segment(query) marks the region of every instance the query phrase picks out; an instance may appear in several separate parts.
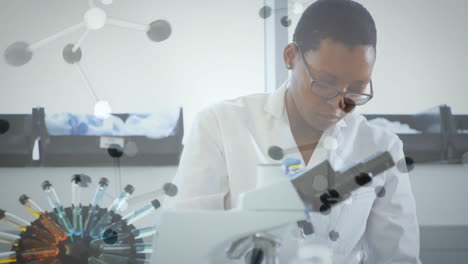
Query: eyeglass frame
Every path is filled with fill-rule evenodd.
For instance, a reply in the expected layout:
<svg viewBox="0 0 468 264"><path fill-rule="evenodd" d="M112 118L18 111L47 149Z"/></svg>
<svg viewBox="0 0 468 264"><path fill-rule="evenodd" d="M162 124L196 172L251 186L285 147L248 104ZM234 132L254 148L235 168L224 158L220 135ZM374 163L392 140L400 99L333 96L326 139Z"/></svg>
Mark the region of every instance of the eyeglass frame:
<svg viewBox="0 0 468 264"><path fill-rule="evenodd" d="M343 92L339 90L331 85L324 82L314 80L310 72L309 67L304 58L304 55L301 50L299 45L295 42L293 42L293 44L297 49L300 55L301 62L302 62L305 67L305 71L309 79L309 84L311 88L311 91L316 95L327 100L330 100L338 96L343 96L343 102L345 97L346 99L346 95L362 95L370 97L367 101L361 104L349 104L355 106L359 105L363 105L369 102L373 97L373 87L372 80L370 80L369 85L370 83L371 94L362 93L350 92ZM321 85L334 90L337 91L335 95L331 97L326 97L319 95L314 92L313 91L312 86L313 88L314 83L321 84Z"/></svg>

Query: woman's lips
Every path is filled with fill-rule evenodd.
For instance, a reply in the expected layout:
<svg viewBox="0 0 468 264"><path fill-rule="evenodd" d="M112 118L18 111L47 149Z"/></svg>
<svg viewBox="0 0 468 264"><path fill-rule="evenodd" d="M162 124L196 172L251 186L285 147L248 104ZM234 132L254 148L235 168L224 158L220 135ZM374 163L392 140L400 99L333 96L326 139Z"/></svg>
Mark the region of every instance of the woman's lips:
<svg viewBox="0 0 468 264"><path fill-rule="evenodd" d="M329 115L317 114L318 117L323 120L329 123L333 123L337 122L340 118L339 116L331 115Z"/></svg>

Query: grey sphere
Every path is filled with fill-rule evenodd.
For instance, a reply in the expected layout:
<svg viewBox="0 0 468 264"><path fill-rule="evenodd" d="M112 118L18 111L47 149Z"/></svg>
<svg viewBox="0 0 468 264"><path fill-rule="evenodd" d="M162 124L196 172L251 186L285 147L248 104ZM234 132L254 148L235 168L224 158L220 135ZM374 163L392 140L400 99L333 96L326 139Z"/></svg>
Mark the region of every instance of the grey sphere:
<svg viewBox="0 0 468 264"><path fill-rule="evenodd" d="M264 19L265 19L271 16L272 12L272 8L269 6L263 6L259 11L259 16Z"/></svg>
<svg viewBox="0 0 468 264"><path fill-rule="evenodd" d="M27 63L32 59L33 53L33 52L29 50L29 45L28 43L19 41L20 42L15 42L8 46L4 53L4 58L7 63L12 66L21 66Z"/></svg>
<svg viewBox="0 0 468 264"><path fill-rule="evenodd" d="M164 20L156 20L151 23L149 28L147 32L147 35L149 39L155 42L160 42L164 41L169 38L172 33L172 29L170 24L168 21Z"/></svg>
<svg viewBox="0 0 468 264"><path fill-rule="evenodd" d="M73 64L80 61L82 57L82 53L81 48L78 48L74 53L73 50L74 44L68 44L63 50L63 57L66 62L70 64Z"/></svg>
<svg viewBox="0 0 468 264"><path fill-rule="evenodd" d="M172 183L166 183L165 185L164 183L163 189L166 195L170 196L172 197L177 195L178 191L178 189L176 185Z"/></svg>

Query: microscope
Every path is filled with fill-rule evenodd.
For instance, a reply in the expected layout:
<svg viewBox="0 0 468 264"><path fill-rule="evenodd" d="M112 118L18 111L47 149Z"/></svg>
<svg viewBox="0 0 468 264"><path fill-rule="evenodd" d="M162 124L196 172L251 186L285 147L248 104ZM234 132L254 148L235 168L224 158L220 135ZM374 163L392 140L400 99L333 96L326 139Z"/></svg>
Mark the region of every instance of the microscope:
<svg viewBox="0 0 468 264"><path fill-rule="evenodd" d="M158 233L154 240L153 247L152 263L204 263L221 264L225 263L272 264L278 263L276 253L281 244L281 240L269 232L292 223L303 223L308 221L308 212L323 212L346 199L346 195L371 182L373 178L395 165L389 152L379 152L340 171L335 171L326 159L308 169L301 171L289 179L284 174L281 165L265 164L266 173L258 172L257 185L256 189L241 194L237 207L226 211L190 210L162 210L157 227ZM328 181L328 187L321 191L313 187L315 182L324 178Z"/></svg>

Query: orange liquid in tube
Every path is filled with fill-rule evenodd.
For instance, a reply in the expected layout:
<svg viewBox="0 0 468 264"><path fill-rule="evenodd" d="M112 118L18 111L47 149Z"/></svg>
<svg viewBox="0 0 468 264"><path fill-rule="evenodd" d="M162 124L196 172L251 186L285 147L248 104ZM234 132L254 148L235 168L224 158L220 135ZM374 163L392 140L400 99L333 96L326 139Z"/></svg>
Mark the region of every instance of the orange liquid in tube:
<svg viewBox="0 0 468 264"><path fill-rule="evenodd" d="M43 241L51 245L57 245L60 241L53 235L46 230L40 228L36 225L32 225L27 228L27 230L22 235L21 233L21 237L26 239L30 238Z"/></svg>
<svg viewBox="0 0 468 264"><path fill-rule="evenodd" d="M42 241L33 239L24 239L19 242L19 246L21 250L27 250L37 248L45 247L50 246Z"/></svg>
<svg viewBox="0 0 468 264"><path fill-rule="evenodd" d="M60 241L62 241L66 240L68 236L64 230L51 218L47 215L43 213L38 219L42 226L44 226L54 237Z"/></svg>
<svg viewBox="0 0 468 264"><path fill-rule="evenodd" d="M18 257L22 262L26 262L32 260L45 259L55 257L59 254L59 249L55 247L43 247L41 248L37 248L21 251L17 253Z"/></svg>
<svg viewBox="0 0 468 264"><path fill-rule="evenodd" d="M30 200L28 196L24 195L22 195L19 200L22 205L26 207L27 210L36 217L43 227L44 227L53 235L54 235L57 240L62 241L66 240L68 236L66 232L49 216L32 200Z"/></svg>

